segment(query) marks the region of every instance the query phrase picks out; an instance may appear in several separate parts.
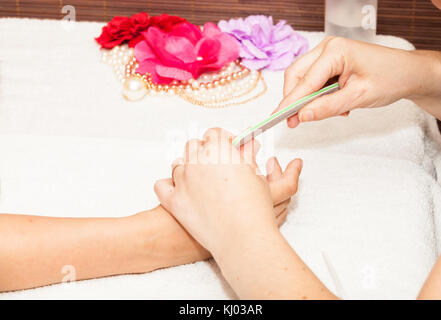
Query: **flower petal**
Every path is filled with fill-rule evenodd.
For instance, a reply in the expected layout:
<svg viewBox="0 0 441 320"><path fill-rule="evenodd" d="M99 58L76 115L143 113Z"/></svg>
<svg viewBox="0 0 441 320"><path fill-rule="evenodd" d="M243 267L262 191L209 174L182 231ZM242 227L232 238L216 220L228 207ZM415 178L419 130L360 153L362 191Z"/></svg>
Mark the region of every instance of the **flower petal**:
<svg viewBox="0 0 441 320"><path fill-rule="evenodd" d="M176 25L187 21L183 18L176 16L171 16L167 14L161 14L163 15L155 16L150 18L150 26L155 26L166 32L170 32L175 26Z"/></svg>
<svg viewBox="0 0 441 320"><path fill-rule="evenodd" d="M166 40L170 33L166 33L156 27L150 27L147 31L143 33L149 46L152 48L157 58L165 64L176 67L180 67L183 63L182 61L173 54L169 53L166 49Z"/></svg>
<svg viewBox="0 0 441 320"><path fill-rule="evenodd" d="M235 61L239 57L240 45L238 41L233 37L227 34L221 34L218 39L221 44L221 47L218 58L218 64L222 65L222 66L229 62Z"/></svg>
<svg viewBox="0 0 441 320"><path fill-rule="evenodd" d="M128 46L131 48L133 48L140 42L144 40L144 37L141 35L139 35L135 37L128 42Z"/></svg>
<svg viewBox="0 0 441 320"><path fill-rule="evenodd" d="M286 53L282 55L271 61L271 62L267 67L267 69L275 71L285 69L290 66L294 59L294 53L292 52L286 52Z"/></svg>
<svg viewBox="0 0 441 320"><path fill-rule="evenodd" d="M271 62L272 61L268 59L262 60L264 59L243 59L241 63L246 67L249 69L254 70L259 70L264 68L270 64Z"/></svg>
<svg viewBox="0 0 441 320"><path fill-rule="evenodd" d="M268 58L267 54L263 51L258 48L252 41L248 40L244 40L243 39L242 44L248 51L249 52L257 58L261 59L265 59Z"/></svg>
<svg viewBox="0 0 441 320"><path fill-rule="evenodd" d="M141 62L148 59L156 59L156 55L145 40L140 42L135 46L134 53L136 58L138 62Z"/></svg>
<svg viewBox="0 0 441 320"><path fill-rule="evenodd" d="M291 26L286 24L286 21L282 20L278 22L273 31L271 41L275 42L280 41L292 35L294 31L292 27Z"/></svg>
<svg viewBox="0 0 441 320"><path fill-rule="evenodd" d="M187 64L196 61L197 56L195 47L188 39L184 37L172 36L167 36L165 42L165 50L169 53L180 59L183 62Z"/></svg>
<svg viewBox="0 0 441 320"><path fill-rule="evenodd" d="M203 33L204 36L209 37L215 37L222 33L218 26L211 22L208 22L204 24L202 33Z"/></svg>
<svg viewBox="0 0 441 320"><path fill-rule="evenodd" d="M253 59L254 57L254 55L253 55L249 52L245 46L241 46L240 49L239 56L245 59Z"/></svg>
<svg viewBox="0 0 441 320"><path fill-rule="evenodd" d="M139 66L135 71L141 74L145 74L148 73L151 77L152 81L155 83L163 83L163 81L161 77L157 74L156 69L156 65L161 62L157 60L145 60L139 62Z"/></svg>
<svg viewBox="0 0 441 320"><path fill-rule="evenodd" d="M165 66L160 64L156 64L156 73L160 76L164 78L174 79L182 81L185 81L190 79L193 77L191 73L185 70L177 68Z"/></svg>
<svg viewBox="0 0 441 320"><path fill-rule="evenodd" d="M177 25L176 26L170 33L170 35L187 38L194 46L202 37L202 33L199 27L195 25L188 22L184 22Z"/></svg>
<svg viewBox="0 0 441 320"><path fill-rule="evenodd" d="M217 39L210 38L206 37L206 38L201 39L196 46L197 54L198 58L202 58L203 63L209 63L216 62L217 60L221 45L220 41Z"/></svg>

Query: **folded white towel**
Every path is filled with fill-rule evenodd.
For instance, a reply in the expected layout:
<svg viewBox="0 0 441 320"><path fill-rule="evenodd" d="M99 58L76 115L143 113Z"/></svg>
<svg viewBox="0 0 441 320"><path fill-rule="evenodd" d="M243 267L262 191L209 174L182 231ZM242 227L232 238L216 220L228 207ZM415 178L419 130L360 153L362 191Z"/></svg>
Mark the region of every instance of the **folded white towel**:
<svg viewBox="0 0 441 320"><path fill-rule="evenodd" d="M155 180L170 175L169 163L180 150L185 139L196 137L206 128L217 126L240 130L259 120L274 109L281 97L283 73L265 72L264 76L269 86L267 93L254 102L224 109L207 109L189 104L178 98L147 98L133 104L122 99L120 86L109 67L100 61L98 48L92 37L99 34L101 23L76 23L73 29L64 29L59 22L22 19L0 19L0 29L9 31L0 33L0 69L1 73L0 110L0 212L15 212L59 216L123 216L152 207L158 203L151 187ZM387 108L355 111L347 118L335 118L316 123L305 124L292 131L281 125L273 130L275 148L266 143L259 157L260 163L275 152L285 165L293 157L303 157L304 167L299 192L292 203L287 221L282 229L289 242L318 276L335 292L335 285L321 252L328 257L342 286L345 298L415 298L437 255L435 224L441 203L441 190L436 180L439 155L439 137L435 121L408 101L402 100ZM19 298L235 298L213 262L201 262L140 275L119 276L28 290L0 295L0 299ZM377 41L389 46L411 49L411 44L399 38L379 36ZM323 38L323 33L305 33L313 47ZM262 139L272 138L269 131Z"/></svg>

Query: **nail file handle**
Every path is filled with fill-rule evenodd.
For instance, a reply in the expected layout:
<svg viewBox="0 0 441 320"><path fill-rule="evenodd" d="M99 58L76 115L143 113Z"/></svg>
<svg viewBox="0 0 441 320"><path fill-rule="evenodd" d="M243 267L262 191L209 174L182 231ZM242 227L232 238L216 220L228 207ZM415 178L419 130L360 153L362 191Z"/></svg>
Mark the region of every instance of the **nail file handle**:
<svg viewBox="0 0 441 320"><path fill-rule="evenodd" d="M239 147L258 135L271 128L277 124L294 115L298 113L299 110L309 103L318 98L324 95L332 93L339 89L338 83L334 83L299 100L289 106L284 108L258 124L246 130L237 136L233 141L233 145Z"/></svg>

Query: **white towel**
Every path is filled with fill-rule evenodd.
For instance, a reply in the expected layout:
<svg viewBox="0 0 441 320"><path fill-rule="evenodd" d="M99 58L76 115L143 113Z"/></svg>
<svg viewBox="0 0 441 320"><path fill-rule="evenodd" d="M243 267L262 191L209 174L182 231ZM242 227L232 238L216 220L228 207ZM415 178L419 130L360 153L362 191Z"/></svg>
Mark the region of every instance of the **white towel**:
<svg viewBox="0 0 441 320"><path fill-rule="evenodd" d="M60 22L25 19L0 19L0 151L0 212L15 212L59 216L123 216L153 207L157 202L152 187L155 180L169 175L169 163L182 147L182 142L201 134L204 129L215 126L225 127L237 131L254 123L273 110L281 97L283 72L264 72L269 88L266 94L254 102L224 109L207 109L189 104L176 97L146 98L139 102L127 102L121 96L121 88L109 67L100 61L100 53L92 37L99 35L101 23L77 23L71 28L64 29ZM274 146L266 143L258 159L261 164L269 154L276 153L285 165L293 157L304 158L304 170L299 191L290 208L290 213L282 231L290 243L312 269L332 290L337 291L321 252L328 257L342 286L345 298L414 298L438 255L435 226L441 203L441 190L436 180L439 155L439 134L434 120L408 101L402 100L387 108L355 111L347 118L337 118L306 124L290 131L283 123L263 136L262 140L274 138ZM235 298L213 261L208 261L153 272L149 274L111 277L3 294L0 298ZM412 50L412 45L400 38L379 36L377 42L394 47ZM323 34L304 32L313 47L323 38Z"/></svg>

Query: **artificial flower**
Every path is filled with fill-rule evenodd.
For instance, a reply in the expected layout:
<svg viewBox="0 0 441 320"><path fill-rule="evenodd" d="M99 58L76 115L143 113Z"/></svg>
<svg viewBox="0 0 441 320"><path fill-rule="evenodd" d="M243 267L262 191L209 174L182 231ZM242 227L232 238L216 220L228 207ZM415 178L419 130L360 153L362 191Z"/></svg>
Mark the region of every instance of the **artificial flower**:
<svg viewBox="0 0 441 320"><path fill-rule="evenodd" d="M266 69L273 70L279 70L287 68L294 60L298 56L304 53L308 50L308 43L306 39L296 32L283 19L274 25L271 17L260 15L254 15L246 18L232 19L228 21L223 20L219 21L218 25L221 30L235 37L241 43L240 54L243 65L252 70Z"/></svg>
<svg viewBox="0 0 441 320"><path fill-rule="evenodd" d="M100 36L94 39L103 47L109 49L121 44L125 42L129 42L136 38L140 33L141 31L145 31L148 27L150 20L148 14L144 12L142 12L129 17L115 16L107 25L102 28L102 32Z"/></svg>
<svg viewBox="0 0 441 320"><path fill-rule="evenodd" d="M187 21L183 18L164 14L159 16L151 17L145 12L141 12L130 17L115 16L107 25L103 27L101 35L94 39L100 44L102 48L110 49L116 46L124 43L128 43L129 47L133 47L143 39L141 32L146 31L150 26L155 26L167 32L175 25Z"/></svg>
<svg viewBox="0 0 441 320"><path fill-rule="evenodd" d="M206 23L202 30L199 26L186 22L175 25L171 29L169 33L165 32L157 27L150 27L146 32L142 32L144 39L135 46L135 56L139 64L136 71L142 74L148 73L154 83L163 84L168 84L174 80L183 81L192 79L197 79L202 73L216 71L220 69L227 64L237 59L239 55L239 44L235 38L223 32L213 23Z"/></svg>
<svg viewBox="0 0 441 320"><path fill-rule="evenodd" d="M156 16L152 16L150 19L150 26L155 26L166 32L170 32L174 26L180 23L187 22L187 20L178 16L171 16L167 14L161 14L163 15Z"/></svg>

